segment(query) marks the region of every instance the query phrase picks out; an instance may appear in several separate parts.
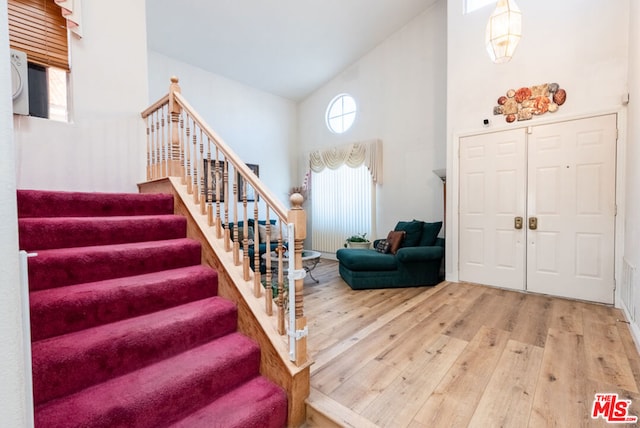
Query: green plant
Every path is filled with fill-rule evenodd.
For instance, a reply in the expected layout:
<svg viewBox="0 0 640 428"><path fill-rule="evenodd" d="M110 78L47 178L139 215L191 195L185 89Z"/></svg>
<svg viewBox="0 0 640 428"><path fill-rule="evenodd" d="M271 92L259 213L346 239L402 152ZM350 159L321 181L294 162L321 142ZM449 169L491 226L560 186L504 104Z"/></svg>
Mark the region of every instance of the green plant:
<svg viewBox="0 0 640 428"><path fill-rule="evenodd" d="M361 233L363 234L355 234L351 236L346 238L346 242L369 242L369 241L366 237L366 233ZM347 243L345 243L344 246L347 247Z"/></svg>
<svg viewBox="0 0 640 428"><path fill-rule="evenodd" d="M277 279L272 279L272 285L271 285L272 295L273 299L277 299L279 286ZM285 280L282 285L283 287L283 298L286 299L288 298L288 281ZM262 285L266 290L267 286L266 279L262 279L261 282Z"/></svg>

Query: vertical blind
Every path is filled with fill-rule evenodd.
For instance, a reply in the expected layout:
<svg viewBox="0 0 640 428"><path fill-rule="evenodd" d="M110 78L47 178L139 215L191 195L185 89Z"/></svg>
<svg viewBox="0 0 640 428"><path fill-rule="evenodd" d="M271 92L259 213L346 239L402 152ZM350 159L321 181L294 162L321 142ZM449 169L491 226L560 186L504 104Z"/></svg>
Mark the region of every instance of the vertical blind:
<svg viewBox="0 0 640 428"><path fill-rule="evenodd" d="M372 177L367 167L363 165L353 168L343 164L340 168L333 170L328 168L321 171L312 173L312 233L313 249L325 253L333 253L343 246L347 237L356 234L367 233L367 238L371 239L374 232L372 229L374 204L374 189Z"/></svg>
<svg viewBox="0 0 640 428"><path fill-rule="evenodd" d="M68 50L68 41L66 20L62 15L61 8L52 0L8 0L8 15L10 48L26 52L28 61L44 66L53 66L69 71Z"/></svg>

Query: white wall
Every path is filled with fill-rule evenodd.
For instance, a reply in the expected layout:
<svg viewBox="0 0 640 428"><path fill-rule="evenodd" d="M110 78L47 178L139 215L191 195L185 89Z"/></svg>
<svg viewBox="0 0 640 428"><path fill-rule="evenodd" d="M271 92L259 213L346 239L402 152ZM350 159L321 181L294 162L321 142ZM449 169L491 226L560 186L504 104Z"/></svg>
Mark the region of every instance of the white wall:
<svg viewBox="0 0 640 428"><path fill-rule="evenodd" d="M484 45L485 26L494 7L489 6L467 15L462 15L462 0L448 0L449 8L448 16L447 131L448 205L447 222L451 235L447 249L447 277L451 280L457 279L457 272L454 268L457 260L457 195L458 191L456 141L460 133L483 132L482 122L484 118L491 119L491 129L501 129L523 125L523 121L506 124L502 116L493 116L492 112L498 98L511 88L556 82L567 91L567 102L555 113L549 113L531 120L529 124L607 111L625 112L621 102L622 95L627 92L629 0L564 0L560 2L553 0L517 1L523 15L523 36L512 60L505 64L493 64L489 58ZM626 123L619 122L619 126L626 127Z"/></svg>
<svg viewBox="0 0 640 428"><path fill-rule="evenodd" d="M16 116L14 121L17 156L18 188L100 191L137 191L136 184L145 178L144 135L143 122L139 114L148 104L146 28L145 6L143 1L114 0L107 2L84 1L82 10L83 38L71 37L71 60L72 123L62 123L36 118Z"/></svg>
<svg viewBox="0 0 640 428"><path fill-rule="evenodd" d="M291 186L296 173L295 155L296 151L295 141L297 117L296 106L294 102L244 85L155 52L149 52L149 90L151 103L164 96L168 91L171 76L177 76L184 96L206 122L245 162L259 165L259 176L275 194L288 207L288 191Z"/></svg>
<svg viewBox="0 0 640 428"><path fill-rule="evenodd" d="M23 305L20 281L18 258L18 241L15 168L14 161L15 155L12 120L11 79L8 59L0 64L0 220L0 278L2 278L0 289L0 419L2 426L13 427L23 427L34 426L30 407L29 380L30 367L26 363L27 353L25 348L31 345L23 339ZM3 1L0 5L0 57L9 58L9 48L7 18L7 3Z"/></svg>
<svg viewBox="0 0 640 428"><path fill-rule="evenodd" d="M630 102L628 108L628 125L626 153L626 174L625 217L626 221L624 226L625 240L624 257L635 270L634 283L632 284L634 301L624 301L625 306L630 310L632 316L635 308L635 321L632 325L637 341L640 340L640 225L638 221L640 217L640 164L640 2L630 1L629 26L630 30L629 41L629 80Z"/></svg>
<svg viewBox="0 0 640 428"><path fill-rule="evenodd" d="M445 168L446 136L445 132L446 114L446 0L441 0L303 101L299 107L300 175L308 165L308 154L314 150L377 138L383 141L383 184L378 187L377 200L378 211L375 237L383 237L400 220L418 219L432 221L443 220L443 195L442 182L431 170ZM325 112L328 104L338 93L349 92L357 101L358 115L352 128L342 135L333 134L325 126Z"/></svg>

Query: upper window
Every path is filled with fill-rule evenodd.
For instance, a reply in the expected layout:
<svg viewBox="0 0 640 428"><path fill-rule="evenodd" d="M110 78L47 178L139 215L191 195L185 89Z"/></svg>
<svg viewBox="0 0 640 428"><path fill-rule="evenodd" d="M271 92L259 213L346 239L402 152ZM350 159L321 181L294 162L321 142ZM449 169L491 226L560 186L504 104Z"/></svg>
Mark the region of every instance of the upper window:
<svg viewBox="0 0 640 428"><path fill-rule="evenodd" d="M17 58L26 55L26 71L19 71L16 67L16 74L27 73L19 77L27 82L28 91L21 92L21 98L17 100L14 93L14 112L21 114L63 121L67 121L67 79L70 68L69 63L67 21L64 17L61 9L54 0L8 0L9 39L13 57ZM21 105L16 111L16 102Z"/></svg>
<svg viewBox="0 0 640 428"><path fill-rule="evenodd" d="M496 0L464 0L464 12L465 14L470 13L481 8L490 4L496 4Z"/></svg>
<svg viewBox="0 0 640 428"><path fill-rule="evenodd" d="M328 127L332 132L340 134L345 132L353 125L356 115L356 104L354 98L347 94L341 94L337 96L330 102L326 112L326 122Z"/></svg>

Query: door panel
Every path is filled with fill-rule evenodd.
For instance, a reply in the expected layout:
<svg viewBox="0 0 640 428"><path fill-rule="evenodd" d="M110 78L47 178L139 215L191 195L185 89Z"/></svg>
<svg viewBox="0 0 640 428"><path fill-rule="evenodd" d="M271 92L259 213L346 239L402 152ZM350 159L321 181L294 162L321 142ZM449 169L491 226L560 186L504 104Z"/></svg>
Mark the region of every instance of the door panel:
<svg viewBox="0 0 640 428"><path fill-rule="evenodd" d="M599 117L532 127L528 130L520 129L460 138L460 153L459 278L466 281L604 303L613 303L614 295L615 162L616 146L616 114ZM514 228L514 219L523 216L523 229ZM538 227L530 228L530 221L535 219Z"/></svg>
<svg viewBox="0 0 640 428"><path fill-rule="evenodd" d="M460 265L459 276L461 280L515 289L524 289L525 229L514 229L514 217L525 215L525 179L525 135L521 129L462 138L460 142L460 250L459 257Z"/></svg>
<svg viewBox="0 0 640 428"><path fill-rule="evenodd" d="M615 164L616 140L616 115L599 117L534 127L528 139L528 217L537 217L538 229L527 231L527 289L536 292L613 304L614 287Z"/></svg>

